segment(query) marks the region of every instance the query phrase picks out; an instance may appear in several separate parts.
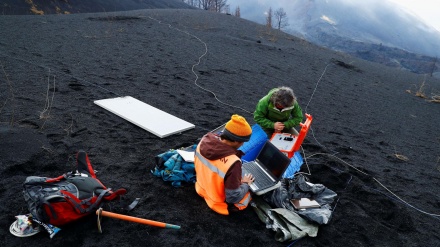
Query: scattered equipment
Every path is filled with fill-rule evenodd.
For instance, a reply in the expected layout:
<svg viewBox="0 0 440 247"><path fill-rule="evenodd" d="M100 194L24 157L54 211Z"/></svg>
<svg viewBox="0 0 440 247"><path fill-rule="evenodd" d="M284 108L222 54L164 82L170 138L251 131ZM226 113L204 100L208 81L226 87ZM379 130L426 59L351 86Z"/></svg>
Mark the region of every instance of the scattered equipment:
<svg viewBox="0 0 440 247"><path fill-rule="evenodd" d="M99 181L86 153L82 150L77 153L77 166L75 171L69 172L58 177L54 178L31 176L27 177L23 185L23 194L29 210L32 215L34 220L37 220L45 224L50 224L56 226L60 226L77 220L92 213L103 203L118 199L127 192L125 189L112 190Z"/></svg>
<svg viewBox="0 0 440 247"><path fill-rule="evenodd" d="M299 135L294 135L287 133L274 133L271 138L270 141L287 156L290 158L292 158L295 152L299 150L306 135L309 129L313 119L311 115L310 114L306 114L306 120L304 123L300 123L301 127L301 129L299 133Z"/></svg>
<svg viewBox="0 0 440 247"><path fill-rule="evenodd" d="M11 224L10 229L10 233L18 237L27 237L32 236L40 232L40 228L39 226L34 224L30 218L26 215L19 215L14 217L17 219Z"/></svg>
<svg viewBox="0 0 440 247"><path fill-rule="evenodd" d="M260 195L277 188L281 185L281 180L284 173L288 167L291 161L288 157L283 154L277 147L267 140L255 160L242 163L242 170L243 176L249 173L254 176L255 180L250 186L251 191L257 195Z"/></svg>

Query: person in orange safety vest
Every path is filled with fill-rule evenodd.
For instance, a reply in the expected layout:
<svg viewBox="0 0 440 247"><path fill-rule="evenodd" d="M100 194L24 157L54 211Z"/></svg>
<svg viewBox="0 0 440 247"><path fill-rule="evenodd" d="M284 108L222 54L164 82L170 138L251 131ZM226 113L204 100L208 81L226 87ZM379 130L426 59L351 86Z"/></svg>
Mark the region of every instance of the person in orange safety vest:
<svg viewBox="0 0 440 247"><path fill-rule="evenodd" d="M194 163L195 165L196 179L195 187L198 194L205 199L206 203L211 209L220 214L227 215L232 212L236 212L245 209L251 201L250 189L249 185L255 180L250 173L242 177L242 163L240 158L245 154L242 151L237 149L245 142L249 140L252 133L252 129L244 117L234 114L226 124L223 132L219 135L210 132L203 136L196 149Z"/></svg>

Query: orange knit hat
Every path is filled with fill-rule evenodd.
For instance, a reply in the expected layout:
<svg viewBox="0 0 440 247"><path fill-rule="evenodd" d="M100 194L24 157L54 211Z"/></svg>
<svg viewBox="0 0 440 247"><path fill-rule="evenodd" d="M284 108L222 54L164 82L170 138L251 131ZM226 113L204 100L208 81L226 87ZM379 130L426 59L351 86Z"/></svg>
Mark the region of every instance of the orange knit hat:
<svg viewBox="0 0 440 247"><path fill-rule="evenodd" d="M244 142L249 141L250 137L252 133L252 130L250 126L244 117L240 116L241 115L234 114L233 116L232 114L230 121L227 122L225 128L223 132L224 135L228 136L231 140L240 142Z"/></svg>

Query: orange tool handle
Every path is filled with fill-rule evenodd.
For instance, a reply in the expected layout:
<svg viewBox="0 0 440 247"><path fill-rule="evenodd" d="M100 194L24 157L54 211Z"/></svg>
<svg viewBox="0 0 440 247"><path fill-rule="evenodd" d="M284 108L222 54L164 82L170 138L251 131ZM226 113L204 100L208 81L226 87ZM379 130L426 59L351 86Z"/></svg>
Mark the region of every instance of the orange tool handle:
<svg viewBox="0 0 440 247"><path fill-rule="evenodd" d="M101 212L100 213L98 209L96 212L97 216L98 215L128 221L142 224L154 226L163 228L180 229L180 226L165 223L146 219L130 216L114 213L101 210Z"/></svg>

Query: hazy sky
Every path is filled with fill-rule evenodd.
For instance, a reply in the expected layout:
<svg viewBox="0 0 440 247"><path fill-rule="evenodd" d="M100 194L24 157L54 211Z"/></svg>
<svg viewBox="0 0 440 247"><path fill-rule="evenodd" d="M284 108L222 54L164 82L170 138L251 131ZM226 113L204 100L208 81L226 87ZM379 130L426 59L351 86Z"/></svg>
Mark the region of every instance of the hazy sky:
<svg viewBox="0 0 440 247"><path fill-rule="evenodd" d="M440 1L436 0L389 0L403 6L408 10L412 12L434 27L440 32Z"/></svg>
<svg viewBox="0 0 440 247"><path fill-rule="evenodd" d="M275 1L271 0L228 0L228 3L230 6L231 13L235 13L234 12L237 6L240 6L241 13L241 17L247 19L255 21L260 23L264 23L264 13L270 7L274 10L282 7L287 13L288 5L293 0L279 0ZM435 28L440 32L440 0L386 0L393 2L402 6L425 21L429 25ZM371 0L365 0L364 3L369 3L367 2ZM259 20L261 15L261 21L256 21ZM359 1L357 0L349 0L352 1ZM326 0L319 0L324 1Z"/></svg>

